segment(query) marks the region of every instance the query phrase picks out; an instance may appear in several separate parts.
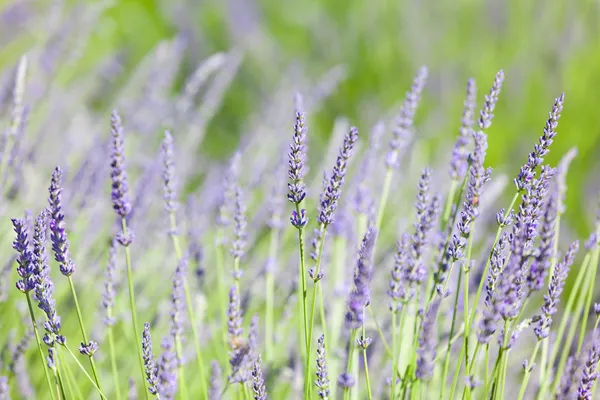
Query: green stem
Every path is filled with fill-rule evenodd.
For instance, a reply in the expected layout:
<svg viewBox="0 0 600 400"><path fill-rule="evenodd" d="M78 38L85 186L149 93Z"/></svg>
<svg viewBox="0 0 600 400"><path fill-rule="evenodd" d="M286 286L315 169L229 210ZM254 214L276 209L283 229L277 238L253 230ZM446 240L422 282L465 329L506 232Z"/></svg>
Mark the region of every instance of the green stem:
<svg viewBox="0 0 600 400"><path fill-rule="evenodd" d="M68 392L70 397L69 398L75 397L73 386L74 378L73 373L69 365L63 362L62 358L60 358L58 363L58 367L62 370L66 383L66 392ZM83 399L83 396L80 390L78 385L74 385L77 387L79 394L78 399Z"/></svg>
<svg viewBox="0 0 600 400"><path fill-rule="evenodd" d="M67 398L65 391L63 380L63 378L60 370L62 367L62 361L58 347L54 347L55 355L56 356L55 361L57 365L55 367L54 371L56 379L58 384L58 388L61 392L57 393L59 400L61 397L66 400Z"/></svg>
<svg viewBox="0 0 600 400"><path fill-rule="evenodd" d="M467 251L465 259L464 272L465 276L463 286L463 307L464 329L464 341L465 353L464 351L465 359L465 370L470 371L469 360L469 336L470 332L469 301L469 284L470 262L473 242L474 230L474 226L472 226L467 247ZM474 303L474 309L476 309L478 303ZM480 280L483 282L484 278Z"/></svg>
<svg viewBox="0 0 600 400"><path fill-rule="evenodd" d="M347 375L353 376L353 369L354 351L356 339L357 329L352 329L350 334L349 343L348 356L346 368ZM350 388L346 387L344 389L344 400L348 400L350 396Z"/></svg>
<svg viewBox="0 0 600 400"><path fill-rule="evenodd" d="M129 299L131 311L131 316L133 327L133 334L135 339L140 369L144 387L144 392L147 400L149 399L148 393L148 385L145 374L144 365L142 357L142 347L140 341L140 336L138 326L136 306L133 282L132 271L131 253L128 246L124 246L125 250L127 278L128 282ZM126 237L128 233L127 228L127 223L125 218L121 218L123 234Z"/></svg>
<svg viewBox="0 0 600 400"><path fill-rule="evenodd" d="M444 391L446 383L449 370L451 350L452 344L450 340L447 347L442 376L440 392L440 400L444 398ZM452 318L450 331L449 334L450 339L453 336L456 323L456 318L458 306L458 300L462 278L462 269L459 269L457 288L455 295ZM447 281L451 278L448 276ZM462 359L462 353L460 358ZM444 293L446 289L444 289Z"/></svg>
<svg viewBox="0 0 600 400"><path fill-rule="evenodd" d="M442 218L442 231L445 231L445 227L446 227L451 215L452 209L454 203L457 187L458 189L458 181L453 179L451 182L451 184L444 208L444 212Z"/></svg>
<svg viewBox="0 0 600 400"><path fill-rule="evenodd" d="M92 384L98 392L100 394L101 398L107 400L106 396L103 393L100 388L96 385L95 381L91 377L80 362L79 361L75 355L71 350L65 343L63 346L75 361L84 374Z"/></svg>
<svg viewBox="0 0 600 400"><path fill-rule="evenodd" d="M299 253L300 261L300 277L299 290L300 300L302 301L303 319L304 340L305 344L305 355L308 360L310 358L308 336L308 320L306 300L307 291L304 249L303 228L299 228L298 231ZM296 204L296 211L298 215L301 215L300 204Z"/></svg>
<svg viewBox="0 0 600 400"><path fill-rule="evenodd" d="M119 385L119 378L116 360L113 330L112 326L108 326L108 339L109 349L111 361L111 366L113 377L115 387L116 397L117 400L120 400L121 396ZM108 314L109 318L111 317L111 312L109 308Z"/></svg>
<svg viewBox="0 0 600 400"><path fill-rule="evenodd" d="M53 400L56 400L56 398L53 391L53 387L48 369L46 360L39 335L39 334L32 304L31 297L29 292L25 293L33 329L38 349L41 362L44 369L45 374L49 390Z"/></svg>
<svg viewBox="0 0 600 400"><path fill-rule="evenodd" d="M391 327L392 331L392 350L393 354L392 359L392 374L390 399L393 400L395 399L396 389L397 372L398 364L397 366L398 360L396 359L397 347L396 320L397 311L396 313L396 307L394 307L394 311L392 311L392 323Z"/></svg>
<svg viewBox="0 0 600 400"><path fill-rule="evenodd" d="M74 285L71 275L69 275L68 280L76 311L82 336L86 347L89 343L85 329L81 312L79 304L78 299ZM93 355L88 357L91 365L93 375L97 386L101 388L99 381L98 374L95 364L94 360Z"/></svg>
<svg viewBox="0 0 600 400"><path fill-rule="evenodd" d="M387 356L391 359L393 359L393 352L390 348L386 340L382 330L377 320L371 307L368 307L369 313L375 324L381 341L386 351Z"/></svg>
<svg viewBox="0 0 600 400"><path fill-rule="evenodd" d="M456 370L453 378L450 395L449 399L453 399L455 394L458 383L458 380L462 366L462 361L464 356L464 352L465 350L464 346L461 346L461 350L458 358Z"/></svg>
<svg viewBox="0 0 600 400"><path fill-rule="evenodd" d="M388 168L386 172L384 183L377 216L376 222L376 226L378 233L380 230L385 208L388 198L393 174L393 168Z"/></svg>
<svg viewBox="0 0 600 400"><path fill-rule="evenodd" d="M314 283L310 310L309 325L307 345L307 354L305 370L305 394L308 395L311 386L308 377L310 373L310 365L312 341L314 327L315 313L316 299L318 291L318 287L320 286L320 280L317 280L320 272L320 266L327 229L327 227L324 223L319 226L320 231L319 235L320 239L316 262L314 277Z"/></svg>
<svg viewBox="0 0 600 400"><path fill-rule="evenodd" d="M366 347L363 347L363 359L365 372L365 376L368 394L368 400L372 400L371 386L370 382L369 373L368 363L366 351ZM366 336L364 321L364 319L363 318L362 329L362 339L365 340Z"/></svg>
<svg viewBox="0 0 600 400"><path fill-rule="evenodd" d="M488 395L489 381L489 343L486 344L485 353L485 365L484 384L484 394Z"/></svg>
<svg viewBox="0 0 600 400"><path fill-rule="evenodd" d="M578 354L581 349L587 329L588 316L589 316L591 305L594 294L594 285L597 273L598 266L599 252L600 247L596 245L596 248L593 253L591 261L591 271L593 271L591 274L591 278L589 282L586 301L583 312L583 317L577 349Z"/></svg>
<svg viewBox="0 0 600 400"><path fill-rule="evenodd" d="M527 365L518 398L518 400L522 400L525 393L527 387L528 381L530 377L540 345L541 341L539 340L538 340L535 346L531 357Z"/></svg>
<svg viewBox="0 0 600 400"><path fill-rule="evenodd" d="M192 331L196 353L196 358L198 366L200 385L200 393L204 396L208 396L206 385L204 369L204 365L202 357L202 353L197 330L196 316L194 311L191 293L189 286L188 280L185 278L183 284L187 311ZM178 263L183 256L183 255L178 235L175 233L177 228L175 215L173 211L170 214L171 236ZM187 389L183 367L183 363L179 363L179 378L182 398L187 399ZM178 357L181 361L183 355L182 352L181 338L176 334L176 347L178 347Z"/></svg>

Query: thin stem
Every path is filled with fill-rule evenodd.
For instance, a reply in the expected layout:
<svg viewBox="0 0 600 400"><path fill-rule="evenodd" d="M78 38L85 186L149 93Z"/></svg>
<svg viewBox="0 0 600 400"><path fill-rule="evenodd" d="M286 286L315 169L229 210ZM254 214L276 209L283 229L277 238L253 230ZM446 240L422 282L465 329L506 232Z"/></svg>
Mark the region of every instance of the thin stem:
<svg viewBox="0 0 600 400"><path fill-rule="evenodd" d="M526 390L527 386L535 361L540 345L541 341L539 340L538 340L535 346L531 357L527 365L518 398L518 400L522 400Z"/></svg>
<svg viewBox="0 0 600 400"><path fill-rule="evenodd" d="M74 285L71 275L69 275L68 280L71 292L74 302L81 332L86 347L89 343L85 329L81 312L79 304L78 299ZM93 355L88 357L90 362L94 379L98 387L101 388L99 381L98 375L94 360Z"/></svg>
<svg viewBox="0 0 600 400"><path fill-rule="evenodd" d="M353 370L354 351L357 331L356 329L352 329L350 334L349 343L348 356L346 370L347 374L352 376ZM348 400L350 396L350 388L346 387L344 389L344 400Z"/></svg>
<svg viewBox="0 0 600 400"><path fill-rule="evenodd" d="M588 318L594 293L594 284L597 273L598 266L599 252L600 247L596 245L596 248L593 253L591 261L591 277L588 288L586 301L583 312L583 321L582 319L580 334L577 349L578 353L581 349L583 343L586 331Z"/></svg>
<svg viewBox="0 0 600 400"><path fill-rule="evenodd" d="M59 360L58 367L61 368L66 382L66 392L68 392L70 397L71 398L75 397L73 386L74 378L73 373L71 369L68 364L63 362L62 358ZM74 385L76 386L79 393L78 399L83 399L83 396L80 390L78 385Z"/></svg>
<svg viewBox="0 0 600 400"><path fill-rule="evenodd" d="M367 310L369 310L369 313L373 319L374 322L382 343L386 351L386 353L391 360L393 357L393 353L388 344L386 340L382 330L377 320L371 307L367 307Z"/></svg>
<svg viewBox="0 0 600 400"><path fill-rule="evenodd" d="M94 387L98 392L102 399L107 400L106 396L105 396L101 390L96 384L93 378L91 377L83 366L72 351L68 346L67 344L63 344L62 347L65 348L70 355L75 361L80 369L82 370L84 374L92 384Z"/></svg>
<svg viewBox="0 0 600 400"><path fill-rule="evenodd" d="M392 349L393 353L392 360L392 371L391 392L390 399L393 400L395 399L396 389L397 372L398 364L397 366L398 361L395 356L397 352L397 342L396 325L396 321L397 317L396 316L397 313L394 307L394 311L392 311L392 326L391 324L392 332Z"/></svg>
<svg viewBox="0 0 600 400"><path fill-rule="evenodd" d="M58 389L61 391L58 393L58 398L67 399L64 386L63 379L60 369L62 368L62 361L58 347L54 347L56 357L55 361L57 364L54 370L58 385Z"/></svg>
<svg viewBox="0 0 600 400"><path fill-rule="evenodd" d="M96 384L95 382L88 373L83 366L79 361L75 355L71 350L66 344L61 345L63 346L75 361L84 374L92 384L98 392L103 399L107 400L106 396L105 396L101 390Z"/></svg>
<svg viewBox="0 0 600 400"><path fill-rule="evenodd" d="M474 228L473 226L470 234L468 243L466 256L465 260L464 271L465 277L463 285L463 306L464 328L465 366L465 370L469 372L469 336L470 332L469 301L469 283L470 261L472 249L474 232ZM477 303L474 303L474 310L477 306ZM483 281L484 279L480 280Z"/></svg>
<svg viewBox="0 0 600 400"><path fill-rule="evenodd" d="M446 383L449 370L451 349L452 343L449 341L446 351L446 353L442 375L442 382L440 390L440 399L444 399L444 390ZM460 287L462 279L462 269L459 269L457 288L455 295L453 310L450 332L449 333L449 337L452 337L453 335L456 323L456 318L458 306L458 299L460 291ZM447 280L451 279L448 275ZM460 358L462 359L462 353Z"/></svg>
<svg viewBox="0 0 600 400"><path fill-rule="evenodd" d="M388 199L391 183L393 175L393 168L388 168L386 172L384 184L380 201L376 222L376 228L379 233L380 229L386 204Z"/></svg>
<svg viewBox="0 0 600 400"><path fill-rule="evenodd" d="M140 369L144 386L144 392L147 400L149 399L148 393L148 385L145 374L144 365L142 357L142 349L140 341L140 336L138 328L136 305L135 298L132 274L131 252L128 246L124 246L125 250L126 266L128 285L130 306L131 310L131 315L133 327L133 334L135 339ZM123 235L127 237L127 223L125 218L121 218Z"/></svg>
<svg viewBox="0 0 600 400"><path fill-rule="evenodd" d="M323 249L327 231L327 227L324 223L319 226L320 231L319 235L320 239L314 275L314 283L312 295L310 318L307 345L307 353L305 373L305 380L306 394L308 395L309 388L312 386L308 378L310 371L310 365L312 341L314 327L316 299L320 282L318 278L320 271L320 266L322 257Z"/></svg>
<svg viewBox="0 0 600 400"><path fill-rule="evenodd" d="M461 350L458 358L457 365L453 379L451 389L450 395L449 399L453 399L454 397L458 382L458 380L462 366L462 361L464 354L465 349L464 346L461 346Z"/></svg>
<svg viewBox="0 0 600 400"><path fill-rule="evenodd" d="M372 400L371 386L370 382L369 373L368 363L366 351L366 347L363 346L363 359L365 372L365 376L368 393L368 400ZM362 329L362 339L365 340L366 338L366 334L365 330L364 319L363 318Z"/></svg>
<svg viewBox="0 0 600 400"><path fill-rule="evenodd" d="M185 278L183 283L186 302L186 306L191 327L196 353L196 357L198 366L200 385L200 393L204 396L208 396L205 379L204 366L199 338L197 330L196 318L193 306L188 280ZM178 235L176 233L177 224L176 223L175 212L170 213L171 236L178 263L183 256L183 255ZM187 388L184 375L183 367L183 363L179 363L179 377L182 396L185 400L187 397ZM183 355L180 335L176 335L176 345L178 353L178 357L181 361Z"/></svg>
<svg viewBox="0 0 600 400"><path fill-rule="evenodd" d="M451 215L452 207L454 203L454 199L458 185L458 181L454 179L451 182L451 184L444 208L444 212L442 218L442 231L445 231L445 227L446 227Z"/></svg>
<svg viewBox="0 0 600 400"><path fill-rule="evenodd" d="M300 287L299 287L301 302L302 300L303 318L304 340L305 344L306 358L308 359L310 358L308 337L308 320L306 300L307 292L305 262L304 249L303 228L299 228L298 231L299 253L300 259ZM300 205L296 203L296 211L300 216Z"/></svg>
<svg viewBox="0 0 600 400"><path fill-rule="evenodd" d="M488 391L489 377L489 343L486 344L485 353L485 364L484 385L484 392L487 396Z"/></svg>
<svg viewBox="0 0 600 400"><path fill-rule="evenodd" d="M53 400L57 399L56 398L53 391L53 386L50 377L48 369L46 360L39 335L39 334L32 304L31 297L29 292L25 293L33 329L40 357L44 370L49 390Z"/></svg>
<svg viewBox="0 0 600 400"><path fill-rule="evenodd" d="M108 339L109 349L111 361L111 366L113 377L115 387L116 397L117 400L120 400L121 396L119 385L119 378L116 360L113 330L112 326L109 326L107 330L108 335ZM110 318L110 313L109 316Z"/></svg>

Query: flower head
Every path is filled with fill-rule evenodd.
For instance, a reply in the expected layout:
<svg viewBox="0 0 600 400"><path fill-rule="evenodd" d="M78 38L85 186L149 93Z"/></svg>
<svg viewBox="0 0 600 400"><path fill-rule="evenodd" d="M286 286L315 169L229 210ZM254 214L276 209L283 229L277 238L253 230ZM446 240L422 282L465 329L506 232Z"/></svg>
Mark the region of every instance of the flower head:
<svg viewBox="0 0 600 400"><path fill-rule="evenodd" d="M116 213L122 218L127 217L131 211L131 203L129 195L129 191L124 152L123 129L120 117L115 109L111 115L111 134L112 136L110 161L112 188L112 197L113 207Z"/></svg>
<svg viewBox="0 0 600 400"><path fill-rule="evenodd" d="M49 204L50 227L51 235L52 248L55 256L55 260L59 263L59 267L62 274L69 277L75 270L75 264L71 258L70 253L70 246L65 227L64 216L62 211L61 196L62 189L61 184L62 173L61 169L58 165L52 175L51 183L49 189L49 196L48 200Z"/></svg>
<svg viewBox="0 0 600 400"><path fill-rule="evenodd" d="M369 285L371 280L373 269L372 261L374 246L377 234L373 228L367 231L364 237L359 251L357 265L354 274L354 288L349 294L347 303L346 324L347 328L352 329L356 329L361 326L364 320L364 310L370 303L370 290Z"/></svg>
<svg viewBox="0 0 600 400"><path fill-rule="evenodd" d="M318 389L318 394L320 398L325 400L329 398L330 392L329 388L330 382L328 376L328 372L326 354L324 339L324 335L321 335L318 340L317 349L317 369L316 373L317 379L315 382L315 384Z"/></svg>

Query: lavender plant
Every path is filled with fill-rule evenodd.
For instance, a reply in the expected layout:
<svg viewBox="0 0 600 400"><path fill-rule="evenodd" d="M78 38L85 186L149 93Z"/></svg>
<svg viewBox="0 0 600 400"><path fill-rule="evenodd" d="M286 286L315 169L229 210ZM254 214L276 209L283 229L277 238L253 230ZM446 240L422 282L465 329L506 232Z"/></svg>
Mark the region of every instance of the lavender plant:
<svg viewBox="0 0 600 400"><path fill-rule="evenodd" d="M271 98L260 115L248 119L248 130L224 167L211 160L198 144L212 128L209 122L241 59L236 51L210 58L185 79L183 93L177 93L176 74L187 43L180 37L159 47L133 74L115 100L127 122L127 147L121 116L114 110L109 118L88 106L91 96L72 101L74 118L57 126L67 133L61 142L43 139L49 103L44 96L61 90L45 83L56 61L45 52L25 55L9 75L11 89L1 93L0 103L10 109L0 168L4 214L21 215L29 208L37 218L12 218L13 236L6 227L0 238L7 251L1 277L17 284L0 298L0 399L45 396L54 400L75 398L244 399L288 398L323 399L423 399L594 398L600 362L596 277L600 256L600 212L580 256L565 196L572 150L557 165L548 155L557 135L565 96L555 98L540 138L516 174L507 207L500 194L506 170L488 168L488 135L496 135L492 121L508 117L497 110L505 75L498 71L476 117L477 84L468 79L458 134L452 146L441 137L438 146L446 157L432 156L418 142L417 127L429 136L431 127L416 116L429 71L420 67L398 111L379 115L368 137L344 119L337 120L328 151L308 123L334 85L331 81L308 85L297 79ZM60 155L61 168L40 158L40 148ZM286 199L291 203L290 225L283 224ZM74 340L81 343L78 355L69 347ZM150 328L161 344L153 349ZM50 179L48 202L42 183ZM305 94L291 101L294 88ZM386 139L391 145L384 152L379 144ZM48 262L49 242L55 261ZM90 132L85 138L70 131Z"/></svg>

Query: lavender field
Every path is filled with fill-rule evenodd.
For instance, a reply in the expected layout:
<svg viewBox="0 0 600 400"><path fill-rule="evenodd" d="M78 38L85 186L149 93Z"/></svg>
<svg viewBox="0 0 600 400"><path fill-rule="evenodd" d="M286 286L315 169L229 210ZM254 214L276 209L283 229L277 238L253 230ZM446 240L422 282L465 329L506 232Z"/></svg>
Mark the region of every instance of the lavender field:
<svg viewBox="0 0 600 400"><path fill-rule="evenodd" d="M588 125L591 138L583 139L577 113L591 118L577 95L572 106L568 80L558 80L529 99L545 111L527 113L535 128L532 134L515 111L525 64L455 68L445 76L429 56L418 51L389 84L399 89L390 105L366 92L340 102L339 93L348 94L366 85L351 69L358 66L348 53L348 65L325 62L298 45L298 58L269 79L255 80L251 71L267 61L269 35L235 41L220 51L218 42L188 28L177 1L171 11L180 29L136 59L142 45L102 50L110 56L92 59L90 47L109 26L105 19L126 7L110 2L71 6L57 2L43 11L29 2L1 7L0 70L0 190L0 399L345 399L595 399L600 368L600 304L595 284L600 257L600 203L594 157L597 119ZM231 34L278 20L268 14L273 6L233 0L229 14ZM515 18L526 12L506 6ZM384 14L383 1L374 8Z"/></svg>

